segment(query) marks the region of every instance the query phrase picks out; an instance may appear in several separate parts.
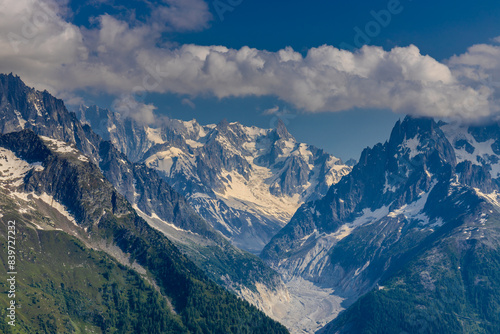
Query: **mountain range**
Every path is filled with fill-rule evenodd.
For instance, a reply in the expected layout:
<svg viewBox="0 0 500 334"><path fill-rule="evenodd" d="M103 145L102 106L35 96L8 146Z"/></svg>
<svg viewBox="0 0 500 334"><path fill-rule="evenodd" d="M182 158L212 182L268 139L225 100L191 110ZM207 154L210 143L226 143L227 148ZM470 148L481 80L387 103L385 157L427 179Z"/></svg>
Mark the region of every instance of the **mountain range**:
<svg viewBox="0 0 500 334"><path fill-rule="evenodd" d="M279 120L275 129L265 129L244 126L236 122L230 123L224 120L217 124L201 125L194 120L182 121L165 117L157 120L154 127L139 123L130 117L126 118L115 112L94 106L80 108L76 112L82 123L88 124L103 138L108 140L132 161L142 163L156 170L176 191L185 196L188 202L203 218L240 248L258 254L267 243L289 220L298 207L303 203L323 196L331 185L339 181L341 177L349 173L350 167L343 164L341 160L313 146L297 142L287 130L283 122Z"/></svg>
<svg viewBox="0 0 500 334"><path fill-rule="evenodd" d="M19 221L19 239L24 246L18 260L26 270L22 281L20 323L25 333L32 323L39 332L121 332L283 333L286 329L234 294L239 295L285 325L293 333L498 333L500 329L500 195L500 124L473 125L408 116L396 123L387 141L365 149L354 166L349 166L322 150L296 141L281 121L274 129L262 129L225 121L212 125L163 118L150 127L100 107L82 107L75 113L68 112L61 100L28 87L14 75L0 75L0 194L1 220L4 226L6 219ZM0 320L0 331L10 330ZM7 297L2 296L0 303L7 306ZM154 312L145 306L155 304Z"/></svg>

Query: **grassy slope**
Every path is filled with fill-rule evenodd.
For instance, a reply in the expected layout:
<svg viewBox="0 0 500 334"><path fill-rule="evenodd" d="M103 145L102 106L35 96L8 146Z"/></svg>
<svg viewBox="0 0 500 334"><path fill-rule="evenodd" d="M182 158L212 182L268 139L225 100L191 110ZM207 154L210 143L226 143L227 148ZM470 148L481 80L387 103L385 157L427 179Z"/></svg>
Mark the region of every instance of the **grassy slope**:
<svg viewBox="0 0 500 334"><path fill-rule="evenodd" d="M182 333L187 332L179 316L171 311L167 300L163 297L137 273L111 259L107 254L86 248L80 241L64 232L55 230L49 231L36 230L24 224L22 218L8 214L0 219L0 234L2 243L0 277L6 277L6 257L5 244L8 219L15 219L17 223L16 245L17 251L17 284L16 303L22 305L17 310L17 327L5 326L6 319L5 311L9 301L6 294L0 294L1 315L0 320L0 332L5 333ZM0 280L0 290L7 291L6 280Z"/></svg>

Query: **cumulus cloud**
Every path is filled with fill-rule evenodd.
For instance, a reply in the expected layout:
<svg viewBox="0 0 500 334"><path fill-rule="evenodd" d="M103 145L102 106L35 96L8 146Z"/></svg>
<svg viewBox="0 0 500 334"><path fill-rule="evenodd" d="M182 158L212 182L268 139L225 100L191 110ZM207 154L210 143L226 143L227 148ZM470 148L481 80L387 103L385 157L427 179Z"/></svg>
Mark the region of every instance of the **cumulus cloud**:
<svg viewBox="0 0 500 334"><path fill-rule="evenodd" d="M473 90L482 94L487 100L489 113L497 119L500 114L500 46L496 45L480 44L470 47L464 54L451 57L448 62L448 66L452 69L454 75L459 82ZM500 41L500 38L495 39Z"/></svg>
<svg viewBox="0 0 500 334"><path fill-rule="evenodd" d="M193 109L197 108L196 107L195 103L189 99L187 98L183 98L185 99L182 99L181 103L184 105L188 106Z"/></svg>
<svg viewBox="0 0 500 334"><path fill-rule="evenodd" d="M380 48L366 46L354 53L329 46L314 47L303 57L289 48L278 52L270 52L244 47L238 50L217 46L184 45L180 48L169 50L142 50L135 60L140 68L146 69L141 82L137 82L136 90L196 95L211 94L221 98L236 96L260 96L273 95L306 111L337 111L358 108L388 108L396 112L432 116L459 116L465 118L487 117L490 113L489 99L491 94L489 90L462 84L447 65L440 63L428 56L421 55L417 47L412 46L385 51Z"/></svg>
<svg viewBox="0 0 500 334"><path fill-rule="evenodd" d="M134 115L144 113L143 121L150 122L155 107L141 103L149 92L174 93L191 96L211 95L219 98L253 96L275 96L301 110L312 112L349 110L355 108L375 108L390 109L398 113L444 117L459 117L470 120L498 116L499 88L494 85L500 76L500 46L483 44L473 46L464 54L453 57L444 63L422 54L416 46L398 47L388 51L378 47L366 46L354 52L339 49L326 45L310 49L304 56L289 47L275 52L270 52L247 47L233 49L222 46L183 45L179 47L160 47L159 41L165 29L155 24L130 24L109 15L100 16L94 29L83 29L66 22L52 0L4 0L0 8L0 30L8 33L0 35L0 72L16 72L30 84L66 96L81 90L104 92L120 96L115 104L117 110ZM202 29L210 19L202 0L189 0L197 9L194 14L185 13L180 1L168 0L152 22L160 21L159 16L178 29ZM36 18L44 4L56 8L44 16ZM138 111L130 112L133 105ZM178 17L175 13L184 13Z"/></svg>

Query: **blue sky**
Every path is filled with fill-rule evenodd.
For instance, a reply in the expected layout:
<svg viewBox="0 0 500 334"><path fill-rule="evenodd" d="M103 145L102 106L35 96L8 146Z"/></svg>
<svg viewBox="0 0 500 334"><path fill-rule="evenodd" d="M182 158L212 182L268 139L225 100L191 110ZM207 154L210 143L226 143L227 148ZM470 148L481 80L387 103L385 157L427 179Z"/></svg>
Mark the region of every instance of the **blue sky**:
<svg viewBox="0 0 500 334"><path fill-rule="evenodd" d="M386 10L390 1L385 0L357 1L330 1L324 0L273 2L245 0L231 12L225 12L222 22L216 14L211 28L201 32L179 36L179 41L183 43L218 44L237 48L246 45L260 49L275 51L290 45L299 52L324 44L340 47L343 42L352 45L355 36L354 27L358 26L364 30L365 25L373 19L370 11ZM468 47L474 44L485 43L500 34L500 3L494 0L464 1L456 1L400 0L401 13L392 16L390 24L382 29L378 36L371 38L371 44L389 49L395 46L417 45L423 54L429 54L439 60L465 52ZM215 12L212 4L211 9Z"/></svg>
<svg viewBox="0 0 500 334"><path fill-rule="evenodd" d="M215 123L223 119L264 127L273 126L277 117L282 117L293 135L298 139L315 145L345 159L358 157L363 148L387 139L394 122L405 114L471 119L497 118L498 90L496 84L500 71L500 3L496 1L420 1L416 0L354 1L298 1L276 2L228 0L208 1L199 0L131 1L124 2L100 0L86 2L45 0L7 0L0 11L2 38L12 51L0 52L0 71L19 73L29 84L46 89L63 98L70 104L97 103L151 123L158 114L187 120L194 117L202 123ZM29 29L20 22L34 22L35 32L26 34ZM131 91L134 103L122 102ZM54 10L44 10L44 3ZM373 47L359 50L365 44ZM138 95L136 87L144 88ZM337 49L348 49L348 54Z"/></svg>

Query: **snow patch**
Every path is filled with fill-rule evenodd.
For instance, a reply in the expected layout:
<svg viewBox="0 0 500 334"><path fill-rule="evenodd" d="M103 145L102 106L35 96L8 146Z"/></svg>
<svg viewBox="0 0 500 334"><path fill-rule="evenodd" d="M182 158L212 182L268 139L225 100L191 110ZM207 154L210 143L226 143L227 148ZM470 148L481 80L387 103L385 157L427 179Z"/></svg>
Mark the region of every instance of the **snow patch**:
<svg viewBox="0 0 500 334"><path fill-rule="evenodd" d="M406 204L399 208L389 213L387 217L395 218L401 215L403 215L406 219L419 221L421 225L431 225L430 219L428 217L423 211L428 199L429 194L437 183L435 180L431 185L431 186L429 191L420 193L418 199L409 204ZM441 226L443 222L439 219L433 222L432 226Z"/></svg>
<svg viewBox="0 0 500 334"><path fill-rule="evenodd" d="M46 193L45 192L39 195L33 192L29 193L12 191L10 195L26 202L31 202L34 198L42 201L56 210L65 217L76 226L78 226L77 222L73 215L69 212L65 206L56 200L53 196Z"/></svg>
<svg viewBox="0 0 500 334"><path fill-rule="evenodd" d="M487 201L495 206L500 209L500 195L497 190L493 192L488 194L481 192L480 189L476 188L474 188L476 194L483 198Z"/></svg>
<svg viewBox="0 0 500 334"><path fill-rule="evenodd" d="M265 181L271 179L273 175L272 171L268 168L254 165L253 170L248 180L236 171L223 171L223 175L229 180L226 184L224 192L216 192L217 197L222 200L229 206L239 210L242 210L277 218L281 221L285 222L291 218L291 217L302 203L299 194L292 196L274 196L269 189L269 184Z"/></svg>
<svg viewBox="0 0 500 334"><path fill-rule="evenodd" d="M184 171L189 170L189 166L192 166L195 158L182 150L176 147L171 147L166 150L155 154L147 158L145 162L147 166L164 172L168 177L174 172L172 168L176 163L176 170Z"/></svg>
<svg viewBox="0 0 500 334"><path fill-rule="evenodd" d="M18 110L14 110L14 112L22 129L25 129L25 124L27 123L23 118L19 111Z"/></svg>
<svg viewBox="0 0 500 334"><path fill-rule="evenodd" d="M418 148L420 144L419 135L417 134L414 138L408 139L405 140L401 145L402 151L403 149L403 154L409 153L409 157L410 161L412 159L416 156L422 153L424 153L418 149Z"/></svg>
<svg viewBox="0 0 500 334"><path fill-rule="evenodd" d="M14 152L0 146L0 183L16 187L20 186L23 182L23 178L30 170L35 169L35 171L43 171L44 168L40 162L36 162L31 164L17 157Z"/></svg>
<svg viewBox="0 0 500 334"><path fill-rule="evenodd" d="M67 208L62 204L56 200L50 195L44 192L40 195L37 195L33 193L30 195L34 198L40 199L41 200L47 204L54 208L76 226L78 226L74 217L72 214L68 212Z"/></svg>
<svg viewBox="0 0 500 334"><path fill-rule="evenodd" d="M159 221L168 226L176 230L186 232L188 232L178 227L171 223L169 223L161 219L156 213L152 212L152 214L150 215L148 215L141 210L140 210L136 204L133 204L132 206L135 211L143 218L145 219L146 217L150 219L154 219Z"/></svg>
<svg viewBox="0 0 500 334"><path fill-rule="evenodd" d="M397 189L394 185L390 185L389 182L388 177L388 173L386 170L385 175L385 181L384 188L383 192L384 194L388 192L388 191L393 193L397 191Z"/></svg>
<svg viewBox="0 0 500 334"><path fill-rule="evenodd" d="M195 140L187 139L186 142L190 147L195 148L199 148L204 146L204 144L196 141Z"/></svg>
<svg viewBox="0 0 500 334"><path fill-rule="evenodd" d="M148 127L145 128L147 136L147 137L149 141L155 144L162 144L166 142L162 139L161 133L161 129L156 129Z"/></svg>
<svg viewBox="0 0 500 334"><path fill-rule="evenodd" d="M40 136L40 137L46 144L50 149L58 153L71 153L80 155L80 152L70 144L66 142L48 137L44 136Z"/></svg>

